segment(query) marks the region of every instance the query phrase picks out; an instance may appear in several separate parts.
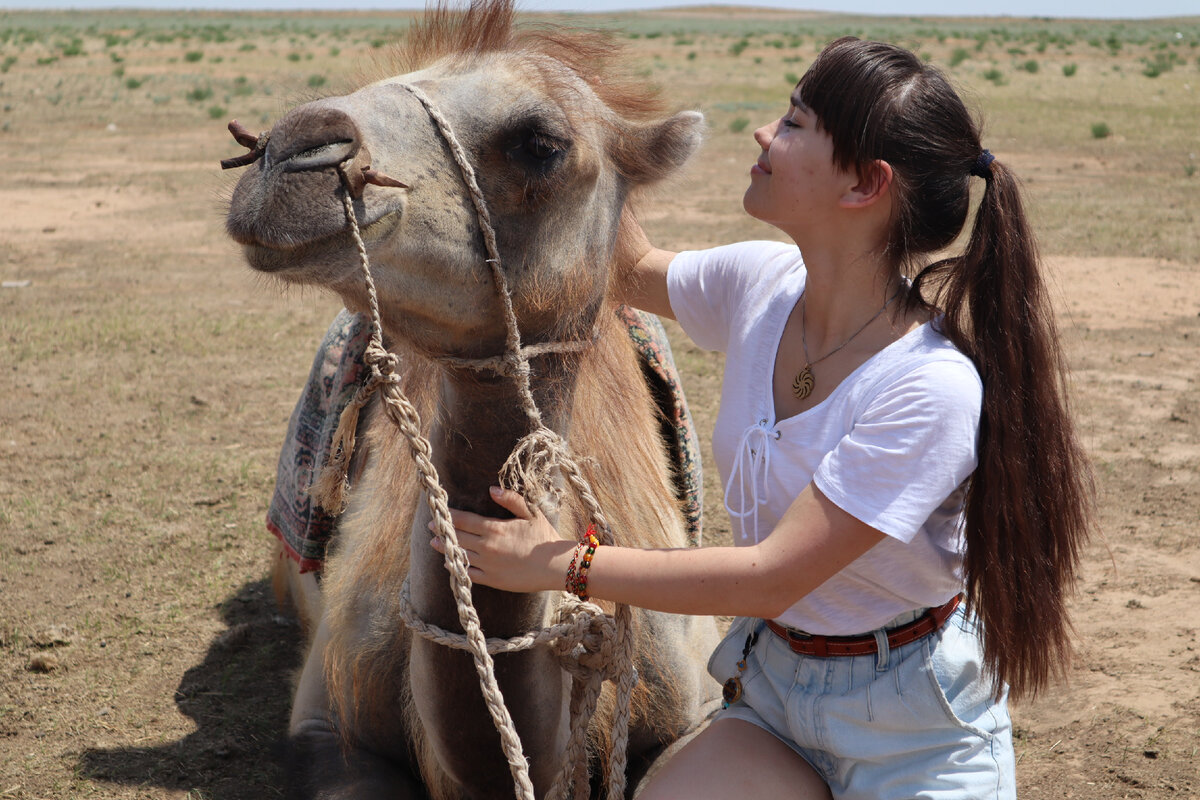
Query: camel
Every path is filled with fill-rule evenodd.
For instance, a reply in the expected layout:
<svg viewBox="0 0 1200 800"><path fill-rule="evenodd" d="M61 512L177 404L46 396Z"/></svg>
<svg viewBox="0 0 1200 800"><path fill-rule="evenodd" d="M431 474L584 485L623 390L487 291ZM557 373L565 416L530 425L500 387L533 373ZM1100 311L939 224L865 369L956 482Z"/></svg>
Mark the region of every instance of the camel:
<svg viewBox="0 0 1200 800"><path fill-rule="evenodd" d="M614 313L621 217L632 197L678 170L698 148L704 120L697 112L663 113L650 91L615 74L616 47L601 34L559 29L517 30L512 0L477 0L465 11L434 9L409 34L398 54L399 72L345 95L316 100L291 110L262 138L231 131L254 151L233 165L246 167L231 196L226 227L253 269L291 284L317 285L336 292L352 311L371 307L344 201L349 196L377 292L382 338L401 366L402 387L419 412L450 506L500 516L487 491L530 423L510 376L471 365L503 352L508 334L482 235L482 224L431 109L443 116L474 167L492 223L522 342L531 347L529 387L545 425L568 441L619 543L650 547L687 546L653 403L624 328ZM470 656L413 635L403 622L398 593L407 578L413 607L422 620L449 630L462 630L442 557L430 548L430 507L421 502L408 443L375 402L363 409L349 471L350 490L320 585L288 559L278 560L297 607L311 622L310 646L298 681L288 733L293 796L332 798L485 798L513 796L512 780ZM665 749L699 727L720 690L704 669L718 636L714 621L633 610L632 629L638 682L633 692L627 755L627 795ZM570 679L546 647L495 656L495 674L523 746L534 792L544 798L556 780L568 733ZM565 593L513 594L474 586L471 596L488 637L510 637L545 625L569 597ZM588 731L592 796L602 797L615 693L607 683ZM589 522L576 496L564 491L560 508L544 504L564 536L577 535Z"/></svg>

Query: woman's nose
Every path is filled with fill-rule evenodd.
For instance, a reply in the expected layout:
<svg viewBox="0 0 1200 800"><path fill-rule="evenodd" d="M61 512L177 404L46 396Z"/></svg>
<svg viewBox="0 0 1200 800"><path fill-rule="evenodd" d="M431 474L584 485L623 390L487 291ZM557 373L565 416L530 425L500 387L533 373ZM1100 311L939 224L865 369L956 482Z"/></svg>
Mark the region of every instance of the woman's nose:
<svg viewBox="0 0 1200 800"><path fill-rule="evenodd" d="M777 122L772 122L755 130L754 135L755 140L764 151L768 149L773 138L775 130L777 126Z"/></svg>

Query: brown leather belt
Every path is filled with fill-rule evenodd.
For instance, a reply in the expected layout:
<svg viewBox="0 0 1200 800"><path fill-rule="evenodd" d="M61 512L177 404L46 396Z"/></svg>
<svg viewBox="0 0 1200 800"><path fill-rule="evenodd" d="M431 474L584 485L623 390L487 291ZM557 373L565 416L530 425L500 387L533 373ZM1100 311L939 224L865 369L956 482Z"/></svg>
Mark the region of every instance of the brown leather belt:
<svg viewBox="0 0 1200 800"><path fill-rule="evenodd" d="M805 634L767 619L767 625L770 630L785 641L796 654L820 657L868 655L877 653L876 636L826 636ZM909 623L887 631L888 648L895 648L915 641L938 630L953 613L963 598L961 593L942 606L929 609L920 617Z"/></svg>

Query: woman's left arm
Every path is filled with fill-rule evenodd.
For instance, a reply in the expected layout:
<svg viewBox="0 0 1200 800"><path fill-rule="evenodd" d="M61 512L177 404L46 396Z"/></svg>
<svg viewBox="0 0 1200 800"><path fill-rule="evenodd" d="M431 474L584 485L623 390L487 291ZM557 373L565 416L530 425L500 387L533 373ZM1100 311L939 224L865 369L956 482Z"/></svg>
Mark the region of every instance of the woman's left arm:
<svg viewBox="0 0 1200 800"><path fill-rule="evenodd" d="M589 572L588 593L594 597L671 613L776 617L879 542L885 535L839 508L810 483L793 502L769 537L754 546L649 550L612 546L598 547ZM477 583L514 592L561 590L576 542L563 540L543 516L530 511L518 493L494 489L493 498L517 517L503 521L456 510L452 515L461 545L468 551L471 579ZM443 550L441 542L435 539L434 549Z"/></svg>

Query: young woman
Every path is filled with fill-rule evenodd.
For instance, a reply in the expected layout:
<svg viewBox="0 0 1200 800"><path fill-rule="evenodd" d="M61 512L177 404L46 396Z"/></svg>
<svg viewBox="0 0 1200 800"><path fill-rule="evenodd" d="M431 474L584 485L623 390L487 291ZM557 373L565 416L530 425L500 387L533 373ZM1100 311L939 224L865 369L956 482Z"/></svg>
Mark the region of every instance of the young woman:
<svg viewBox="0 0 1200 800"><path fill-rule="evenodd" d="M1064 365L1015 178L981 146L979 132L958 96L938 71L896 46L847 38L828 45L795 88L786 115L754 132L761 149L743 201L747 212L786 233L796 245L754 242L677 255L642 244L627 302L676 320L699 345L727 353L714 449L733 523L734 548L658 551L599 546L584 582L578 574L587 551L561 536L518 495L496 489L493 496L517 517L503 522L457 511L454 518L476 582L512 591L560 590L564 587L592 596L671 612L738 616L708 667L726 686L727 708L659 772L642 797L1012 798L1016 793L1007 695L1033 695L1061 671L1071 648L1065 604L1092 514L1090 474L1072 428L1063 393ZM967 222L972 177L981 181L982 197L963 254L929 263L930 256L951 246Z"/></svg>

